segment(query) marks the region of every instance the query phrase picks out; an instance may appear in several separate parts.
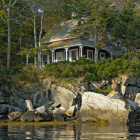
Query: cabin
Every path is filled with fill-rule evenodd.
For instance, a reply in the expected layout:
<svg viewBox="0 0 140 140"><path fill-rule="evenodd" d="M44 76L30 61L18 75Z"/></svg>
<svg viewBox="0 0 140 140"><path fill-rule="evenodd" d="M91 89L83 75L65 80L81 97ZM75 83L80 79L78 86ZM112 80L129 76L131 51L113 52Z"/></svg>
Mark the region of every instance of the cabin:
<svg viewBox="0 0 140 140"><path fill-rule="evenodd" d="M55 63L59 62L60 61L68 61L73 62L76 60L77 60L84 55L86 56L86 59L94 60L95 48L94 42L94 38L88 34L86 38L79 39L75 37L74 37L69 33L76 27L77 21L74 19L72 19L63 24L62 24L60 29L54 29L45 35L44 36L41 40L41 45L49 45L50 47L50 54L46 55L47 54L40 53L38 58L39 58L38 62L40 67L44 68L46 64ZM108 38L103 42L106 44L103 48L98 51L98 59L103 60L108 58L111 57L111 48L109 39Z"/></svg>

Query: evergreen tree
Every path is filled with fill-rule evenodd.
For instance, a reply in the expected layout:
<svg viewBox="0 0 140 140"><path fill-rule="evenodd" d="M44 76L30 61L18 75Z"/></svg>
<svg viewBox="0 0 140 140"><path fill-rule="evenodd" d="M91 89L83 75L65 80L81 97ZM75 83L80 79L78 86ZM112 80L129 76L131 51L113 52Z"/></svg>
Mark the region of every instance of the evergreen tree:
<svg viewBox="0 0 140 140"><path fill-rule="evenodd" d="M95 63L99 62L98 61L98 53L99 49L100 49L105 45L103 42L103 41L107 36L108 29L111 28L112 24L111 24L113 16L114 16L115 11L113 6L111 7L109 2L107 2L103 0L82 0L78 2L76 6L77 6L78 10L77 9L78 15L76 18L79 22L77 27L74 31L74 33L79 34L79 35L84 32L88 33L94 38L95 50Z"/></svg>

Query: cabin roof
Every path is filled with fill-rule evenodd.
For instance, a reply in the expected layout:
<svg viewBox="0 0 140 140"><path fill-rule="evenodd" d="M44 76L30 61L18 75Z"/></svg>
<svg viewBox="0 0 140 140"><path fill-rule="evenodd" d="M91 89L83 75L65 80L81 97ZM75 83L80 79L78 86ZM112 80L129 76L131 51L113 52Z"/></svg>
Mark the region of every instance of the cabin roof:
<svg viewBox="0 0 140 140"><path fill-rule="evenodd" d="M42 37L41 42L45 42L50 41L56 39L61 39L69 37L73 37L70 33L76 26L77 25L77 21L73 19L74 20L71 20L61 23L62 24L58 27L54 28L44 35L44 37Z"/></svg>

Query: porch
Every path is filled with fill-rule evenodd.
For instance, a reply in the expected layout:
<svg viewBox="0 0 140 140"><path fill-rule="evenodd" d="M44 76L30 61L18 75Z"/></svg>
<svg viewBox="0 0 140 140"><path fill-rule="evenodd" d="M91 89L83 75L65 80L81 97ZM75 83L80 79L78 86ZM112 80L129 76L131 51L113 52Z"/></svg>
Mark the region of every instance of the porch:
<svg viewBox="0 0 140 140"><path fill-rule="evenodd" d="M77 60L84 55L85 55L87 59L92 60L94 60L94 55L95 51L94 44L93 42L85 41L86 40L82 40L78 39L80 40L71 41L60 43L59 44L59 46L55 46L58 45L58 44L55 44L51 45L50 53L49 55L41 54L40 52L39 60L38 60L40 68L41 67L45 67L46 64L55 63L59 62L60 61L66 61L75 62L73 61ZM109 57L110 55L110 47L105 46L100 50L98 52L98 59L103 60ZM66 44L67 42L67 46Z"/></svg>

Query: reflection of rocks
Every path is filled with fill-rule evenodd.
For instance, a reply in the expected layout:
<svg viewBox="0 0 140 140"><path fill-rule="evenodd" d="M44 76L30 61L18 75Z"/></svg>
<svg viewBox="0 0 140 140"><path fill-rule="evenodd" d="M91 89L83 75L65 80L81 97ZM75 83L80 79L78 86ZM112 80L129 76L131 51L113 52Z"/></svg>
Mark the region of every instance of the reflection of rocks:
<svg viewBox="0 0 140 140"><path fill-rule="evenodd" d="M113 139L111 140L118 139L122 139L137 140L140 138L139 136L140 130L138 125L136 126L132 125L132 126L123 125L103 124L86 124L82 123L78 125L33 125L27 125L15 126L11 125L5 126L0 126L0 139L3 140L13 140L30 139L34 139L32 140L39 139L43 139L41 140L47 139L56 140L54 139L61 140L69 140L73 139L77 140L84 139L90 140L95 139L93 140L108 139Z"/></svg>

